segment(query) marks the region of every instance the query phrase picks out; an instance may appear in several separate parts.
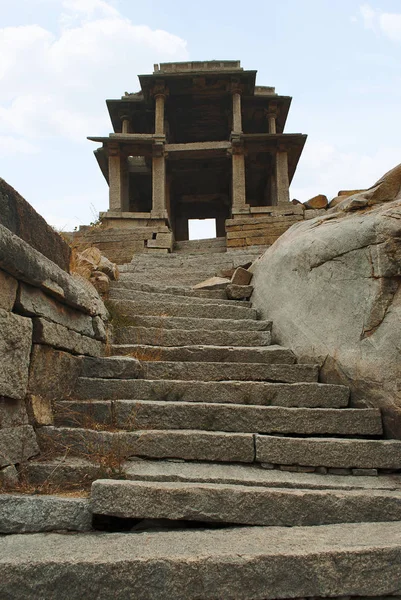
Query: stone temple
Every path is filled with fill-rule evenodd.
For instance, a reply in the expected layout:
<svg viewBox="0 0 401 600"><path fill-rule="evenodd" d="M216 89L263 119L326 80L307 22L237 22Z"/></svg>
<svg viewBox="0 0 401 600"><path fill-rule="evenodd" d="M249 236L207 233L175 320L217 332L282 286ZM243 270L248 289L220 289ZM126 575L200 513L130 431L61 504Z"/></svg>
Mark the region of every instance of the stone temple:
<svg viewBox="0 0 401 600"><path fill-rule="evenodd" d="M234 228L227 240L227 246L266 245L273 241L261 239L260 226L253 233L251 225L262 218L266 237L269 217L298 215L302 211L289 203L289 188L306 140L306 135L283 133L291 102L291 97L278 95L273 87L255 85L256 71L243 69L238 61L208 61L204 62L168 63L155 64L153 74L139 75L141 90L136 93L127 93L120 99L106 101L114 131L107 137L88 137L103 145L94 152L99 166L109 186L109 210L101 214L103 231L94 242L105 252L114 244L110 258L119 260L115 246L123 246L130 256L142 251L170 252L175 241L188 240L188 220L193 219L215 219L217 237L223 237ZM246 225L249 220L247 239L236 234L235 224ZM290 217L284 230L294 222Z"/></svg>

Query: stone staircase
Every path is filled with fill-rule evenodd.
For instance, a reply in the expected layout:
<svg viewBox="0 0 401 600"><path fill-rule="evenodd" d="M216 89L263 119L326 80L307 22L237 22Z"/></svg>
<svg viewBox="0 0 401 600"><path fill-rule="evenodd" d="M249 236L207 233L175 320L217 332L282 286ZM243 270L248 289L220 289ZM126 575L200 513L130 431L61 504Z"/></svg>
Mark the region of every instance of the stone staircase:
<svg viewBox="0 0 401 600"><path fill-rule="evenodd" d="M111 290L109 304L113 315L114 337L110 358L86 359L72 399L58 402L56 424L39 429L40 446L50 458L28 464L29 480L40 484L54 472L62 482L92 482L90 506L97 519L111 527L148 532L151 550L140 547L154 559L167 540L177 527L185 534L186 545L177 562L199 561L199 553L210 551L211 538L199 539L210 529L216 554L214 561L225 563L233 583L223 589L214 584L200 590L213 571L202 562L205 575L201 584L186 579L187 596L171 590L168 596L156 586L147 598L285 598L376 595L400 593L400 583L382 585L381 581L390 582L388 567L378 560L377 586L369 588L362 577L352 583L336 569L325 578L319 569L329 552L349 553L351 565L358 543L377 558L382 556L389 522L401 521L401 441L384 440L380 412L376 409L356 409L349 407L349 391L345 386L319 383L319 368L313 364L299 364L292 351L272 343L272 322L260 320L251 302L227 300L223 291L195 291L189 287L202 279L253 260L256 253L216 252L214 247L209 253L142 256L123 266L121 277ZM291 578L295 542L299 537L316 546L321 562L302 559L296 569L306 569L310 578ZM252 539L258 555L273 554L262 575L243 558ZM270 567L280 554L288 584L278 585ZM260 584L244 585L252 574ZM121 559L116 549L109 550L115 561ZM367 534L367 526L376 528L373 538ZM400 565L392 575L401 577ZM319 551L321 535L326 541Z"/></svg>

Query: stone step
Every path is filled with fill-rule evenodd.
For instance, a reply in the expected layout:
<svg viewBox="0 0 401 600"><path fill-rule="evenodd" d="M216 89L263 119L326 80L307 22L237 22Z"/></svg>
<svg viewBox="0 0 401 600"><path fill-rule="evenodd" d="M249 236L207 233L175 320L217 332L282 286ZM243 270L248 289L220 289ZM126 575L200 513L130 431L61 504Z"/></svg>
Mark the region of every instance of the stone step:
<svg viewBox="0 0 401 600"><path fill-rule="evenodd" d="M231 305L223 304L195 304L176 302L159 302L151 301L147 302L134 300L110 300L110 305L121 315L129 317L135 317L138 315L148 315L178 317L230 319L257 319L257 310L243 306L238 306L236 301L230 301Z"/></svg>
<svg viewBox="0 0 401 600"><path fill-rule="evenodd" d="M332 468L390 469L401 470L401 440L374 440L322 438L307 438L268 436L256 435L256 458L257 462L287 465L322 466Z"/></svg>
<svg viewBox="0 0 401 600"><path fill-rule="evenodd" d="M186 600L193 598L252 600L256 599L317 598L331 597L338 600L345 597L383 599L387 596L399 600L397 588L401 575L401 522L381 522L326 525L315 527L241 527L217 529L191 529L114 533L93 532L71 535L57 533L3 536L0 540L0 579L3 598L22 598L32 600L43 598L102 600L115 597L139 600Z"/></svg>
<svg viewBox="0 0 401 600"><path fill-rule="evenodd" d="M45 426L37 430L38 441L42 451L52 455L66 453L109 466L118 471L124 459L130 457L163 458L171 458L189 460L227 462L241 462L250 463L254 461L254 436L249 433L237 433L215 432L192 430L146 430L124 431L100 431L83 428L76 428Z"/></svg>
<svg viewBox="0 0 401 600"><path fill-rule="evenodd" d="M172 459L163 461L147 459L139 459L134 461L124 461L121 466L121 476L125 479L141 481L211 483L294 489L342 489L346 490L359 489L380 489L401 491L401 475L355 476L344 477L340 475L290 472L263 468L258 464L220 464L222 463L185 461ZM77 457L61 455L47 460L29 460L24 467L24 474L28 484L41 485L46 482L61 486L78 484L85 486L95 480L104 477L104 468L99 464Z"/></svg>
<svg viewBox="0 0 401 600"><path fill-rule="evenodd" d="M265 347L271 345L271 332L246 331L234 332L229 331L195 330L165 330L156 328L134 327L125 327L115 328L113 337L114 345L147 345L161 347L161 353L166 356L178 354L183 356L190 353L198 354L200 348L207 346L221 349L221 354L224 348L228 354L231 346L243 347L244 351L250 351L252 347ZM256 348L255 356L259 356L262 348ZM291 352L287 350L283 357ZM182 348L184 347L189 349L185 352ZM189 360L185 358L177 360ZM166 349L171 346L171 350Z"/></svg>
<svg viewBox="0 0 401 600"><path fill-rule="evenodd" d="M386 490L293 490L287 489L203 483L161 482L147 482L100 479L92 484L91 496L92 510L96 514L135 519L158 519L183 520L246 525L260 525L272 527L316 526L338 523L346 523L396 521L401 521L401 492Z"/></svg>
<svg viewBox="0 0 401 600"><path fill-rule="evenodd" d="M276 433L309 435L320 434L349 436L355 435L376 436L382 434L381 412L377 409L321 409L272 407L211 403L198 403L128 400L116 401L64 401L56 403L56 422L59 426L96 428L103 425L124 430L132 430L132 428L161 430L168 429L194 429L210 431Z"/></svg>
<svg viewBox="0 0 401 600"><path fill-rule="evenodd" d="M226 236L222 237L217 237L200 239L194 240L190 240L176 241L174 244L174 250L182 249L186 249L191 250L195 248L207 248L222 247L226 248Z"/></svg>
<svg viewBox="0 0 401 600"><path fill-rule="evenodd" d="M138 282L134 279L134 275L129 273L122 273L118 281L112 282L111 289L121 289L136 290L151 293L157 293L183 296L191 298L192 297L216 299L223 299L227 300L227 296L225 290L196 290L186 287L177 287L158 285L151 285L147 283Z"/></svg>
<svg viewBox="0 0 401 600"><path fill-rule="evenodd" d="M143 360L150 360L191 362L192 361L200 362L204 361L209 362L222 362L273 364L295 364L295 357L290 350L278 346L252 347L201 346L188 346L174 347L126 344L128 345L114 345L112 348L112 353L120 356L124 355L137 356Z"/></svg>
<svg viewBox="0 0 401 600"><path fill-rule="evenodd" d="M387 596L399 600L397 586L401 576L401 522L396 522L324 525L315 527L241 527L217 529L186 529L102 534L98 532L67 535L57 533L5 536L0 539L0 579L4 598L18 598L19 590L23 590L24 600L43 598L102 600L115 597L139 600L186 600L193 598L253 600L267 598L274 599L299 598L350 597L379 599Z"/></svg>
<svg viewBox="0 0 401 600"><path fill-rule="evenodd" d="M202 297L179 295L168 293L145 292L136 290L132 290L124 288L118 288L114 287L110 289L109 296L109 300L135 300L137 303L142 301L145 303L153 302L173 304L177 304L181 305L183 303L193 305L199 305L206 306L210 305L225 306L232 306L232 305L240 307L251 308L251 303L245 299L245 301Z"/></svg>
<svg viewBox="0 0 401 600"><path fill-rule="evenodd" d="M149 328L155 328L161 330L171 329L188 330L216 331L230 332L271 331L272 325L272 321L260 321L249 319L231 319L176 317L171 317L152 315L135 315L132 319L126 318L126 326L129 324L133 326Z"/></svg>
<svg viewBox="0 0 401 600"><path fill-rule="evenodd" d="M401 490L401 476L397 475L359 476L351 476L345 477L340 475L309 473L288 472L275 469L266 469L257 464L230 464L186 462L143 460L129 461L124 465L125 478L140 481L210 483L219 484L230 484L273 488L304 489L341 489L345 490L360 489L370 490L375 489ZM50 467L41 467L45 463L33 462L33 468L43 481L51 472ZM57 464L52 461L53 469ZM39 469L44 471L40 473Z"/></svg>
<svg viewBox="0 0 401 600"><path fill-rule="evenodd" d="M204 381L225 381L229 380L242 381L265 381L291 383L302 382L318 382L318 365L298 364L271 364L249 363L203 362L172 362L156 360L143 360L144 378L149 379Z"/></svg>
<svg viewBox="0 0 401 600"><path fill-rule="evenodd" d="M193 402L203 402L233 404L271 405L289 407L332 408L347 407L349 400L349 389L345 386L329 384L311 383L304 383L286 384L280 383L227 381L223 382L211 382L172 380L147 380L139 379L135 380L91 378L80 377L72 396L76 399L93 400L131 399Z"/></svg>

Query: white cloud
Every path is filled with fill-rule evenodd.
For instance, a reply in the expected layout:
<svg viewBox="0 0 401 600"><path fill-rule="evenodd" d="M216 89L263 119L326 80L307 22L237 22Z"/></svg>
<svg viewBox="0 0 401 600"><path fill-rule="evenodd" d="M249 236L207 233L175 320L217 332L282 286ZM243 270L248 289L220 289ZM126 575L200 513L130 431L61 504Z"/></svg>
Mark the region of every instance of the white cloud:
<svg viewBox="0 0 401 600"><path fill-rule="evenodd" d="M132 91L137 88L135 73L149 72L155 62L167 60L183 60L187 58L186 41L172 34L141 25L136 25L119 14L116 8L104 0L62 0L62 7L74 21L64 25L58 36L38 25L0 28L0 133L9 136L23 136L28 139L39 139L54 136L84 142L87 135L107 133L110 127L104 100L109 97L119 97L127 90Z"/></svg>
<svg viewBox="0 0 401 600"><path fill-rule="evenodd" d="M375 31L379 31L394 42L401 42L401 13L395 13L379 12L375 10L368 4L360 5L360 12L362 19L365 28Z"/></svg>
<svg viewBox="0 0 401 600"><path fill-rule="evenodd" d="M380 17L379 21L382 32L393 41L401 42L401 14L399 13L389 14L391 13L382 13Z"/></svg>

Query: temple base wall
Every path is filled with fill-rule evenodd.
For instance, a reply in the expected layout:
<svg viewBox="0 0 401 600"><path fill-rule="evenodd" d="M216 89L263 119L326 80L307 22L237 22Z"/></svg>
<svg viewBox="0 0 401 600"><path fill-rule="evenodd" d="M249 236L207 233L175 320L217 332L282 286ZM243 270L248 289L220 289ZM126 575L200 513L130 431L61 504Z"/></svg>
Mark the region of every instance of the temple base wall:
<svg viewBox="0 0 401 600"><path fill-rule="evenodd" d="M174 238L167 219L163 218L157 219L151 218L150 213L114 213L110 212L102 213L99 224L94 226L81 226L79 231L72 233L72 244L80 251L91 246L96 246L110 260L118 264L129 263L134 255L140 253L152 253L156 254L172 252Z"/></svg>

